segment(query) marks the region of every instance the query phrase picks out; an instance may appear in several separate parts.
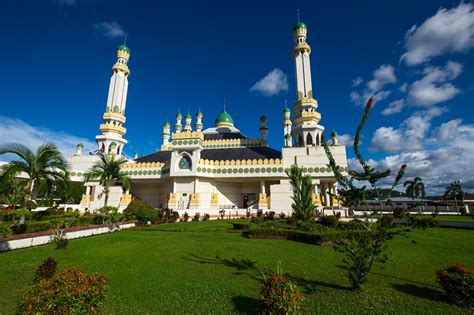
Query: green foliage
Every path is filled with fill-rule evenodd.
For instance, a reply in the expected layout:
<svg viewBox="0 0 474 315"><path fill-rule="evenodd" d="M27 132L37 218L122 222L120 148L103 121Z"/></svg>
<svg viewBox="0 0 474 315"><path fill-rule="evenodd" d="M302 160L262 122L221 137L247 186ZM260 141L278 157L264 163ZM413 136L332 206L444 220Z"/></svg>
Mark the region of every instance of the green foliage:
<svg viewBox="0 0 474 315"><path fill-rule="evenodd" d="M21 296L18 308L18 313L25 314L97 314L108 289L108 281L106 277L97 273L89 274L84 273L78 268L72 267L60 271L50 278L42 280Z"/></svg>
<svg viewBox="0 0 474 315"><path fill-rule="evenodd" d="M283 212L281 212L279 216L279 219L284 220L286 216L287 215Z"/></svg>
<svg viewBox="0 0 474 315"><path fill-rule="evenodd" d="M412 180L405 181L404 186L406 189L405 194L409 197L413 199L420 199L425 197L426 195L425 190L425 186L420 177L416 177Z"/></svg>
<svg viewBox="0 0 474 315"><path fill-rule="evenodd" d="M315 188L311 178L309 175L303 175L303 169L295 165L293 165L290 169L286 171L287 176L290 178L290 182L292 186L293 194L292 198L293 202L292 204L293 214L292 216L297 220L301 220L306 221L311 220L314 216L314 211L316 207L313 202L312 194L313 194Z"/></svg>
<svg viewBox="0 0 474 315"><path fill-rule="evenodd" d="M345 257L343 261L349 279L354 290L361 289L363 285L367 280L373 265L377 261L383 263L387 261L388 257L384 253L386 249L388 241L390 237L383 225L378 224L373 230L358 232L352 232L348 239L338 242L338 246L334 247L338 251L344 253Z"/></svg>
<svg viewBox="0 0 474 315"><path fill-rule="evenodd" d="M260 294L261 314L299 314L304 298L304 296L295 283L287 279L282 273L280 265L278 265L276 273L267 276L263 273L264 279Z"/></svg>
<svg viewBox="0 0 474 315"><path fill-rule="evenodd" d="M189 218L189 215L186 211L183 216L183 220L184 222L188 222Z"/></svg>
<svg viewBox="0 0 474 315"><path fill-rule="evenodd" d="M55 274L57 266L57 262L54 258L48 257L48 258L44 260L42 264L38 267L35 273L35 281L39 281L50 278Z"/></svg>
<svg viewBox="0 0 474 315"><path fill-rule="evenodd" d="M118 185L122 186L125 190L129 190L131 185L130 179L125 172L121 171L121 166L127 162L127 160L120 158L116 159L116 156L112 154L107 154L99 153L100 160L95 164L92 167L88 172L84 173L84 178L86 182L91 181L98 180L103 189L105 196L104 205L107 207L110 190L111 185Z"/></svg>
<svg viewBox="0 0 474 315"><path fill-rule="evenodd" d="M52 219L50 222L54 225L52 241L56 244L56 249L65 249L68 244L68 240L66 236L66 230L72 226L79 216L79 214L70 212L72 213L65 213L64 216L56 219Z"/></svg>
<svg viewBox="0 0 474 315"><path fill-rule="evenodd" d="M0 155L7 154L13 154L20 158L20 160L15 160L10 162L2 167L3 172L1 178L11 178L16 177L23 172L29 175L26 180L25 190L28 191L28 197L24 200L36 200L38 190L41 184L45 184L50 187L54 183L66 181L68 177L67 168L67 163L55 145L51 144L41 144L34 153L29 148L22 144L16 143L10 143L0 148Z"/></svg>
<svg viewBox="0 0 474 315"><path fill-rule="evenodd" d="M192 220L193 221L199 221L200 219L200 213L198 212L196 212Z"/></svg>
<svg viewBox="0 0 474 315"><path fill-rule="evenodd" d="M103 224L107 224L116 225L123 221L124 217L124 215L123 214L119 212L117 207L109 206L103 206L105 207L98 208L96 211L101 219L102 217L102 222Z"/></svg>
<svg viewBox="0 0 474 315"><path fill-rule="evenodd" d="M275 220L275 212L273 211L268 211L266 212L265 212L264 216L264 220L267 221L271 221Z"/></svg>
<svg viewBox="0 0 474 315"><path fill-rule="evenodd" d="M334 215L330 215L328 216L321 216L318 221L321 224L325 226L331 227L335 227L338 225L339 217L338 217Z"/></svg>
<svg viewBox="0 0 474 315"><path fill-rule="evenodd" d="M20 223L21 220L28 220L32 218L32 213L30 210L24 209L16 209L18 210L6 211L0 211L2 220Z"/></svg>
<svg viewBox="0 0 474 315"><path fill-rule="evenodd" d="M210 215L207 213L205 213L202 219L202 221L209 221L210 219Z"/></svg>
<svg viewBox="0 0 474 315"><path fill-rule="evenodd" d="M474 308L474 270L465 267L463 264L456 263L444 269L441 269L436 272L438 283L443 289L450 300L454 304L464 307Z"/></svg>
<svg viewBox="0 0 474 315"><path fill-rule="evenodd" d="M455 181L448 186L447 186L444 194L443 197L445 200L452 199L455 201L455 206L457 211L460 212L459 210L458 203L458 199L462 203L464 199L464 194L460 181ZM460 208L464 210L462 214L466 214L466 212L464 208Z"/></svg>
<svg viewBox="0 0 474 315"><path fill-rule="evenodd" d="M157 220L158 210L152 206L147 204L144 204L139 201L134 199L129 204L123 212L127 220L138 220L141 224L145 224L150 221L150 222L154 222Z"/></svg>

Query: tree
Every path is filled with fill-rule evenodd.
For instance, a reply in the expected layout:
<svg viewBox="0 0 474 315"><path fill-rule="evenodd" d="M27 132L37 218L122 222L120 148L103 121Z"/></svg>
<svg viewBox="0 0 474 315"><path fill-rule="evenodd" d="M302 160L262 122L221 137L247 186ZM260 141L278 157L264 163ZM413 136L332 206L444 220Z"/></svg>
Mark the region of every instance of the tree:
<svg viewBox="0 0 474 315"><path fill-rule="evenodd" d="M115 184L115 185L119 185L126 190L129 190L131 185L130 180L126 173L121 171L121 166L128 161L120 157L117 160L115 154L108 154L98 153L100 160L94 164L90 170L84 174L85 181L99 180L99 184L102 185L105 196L104 206L107 206L110 191L110 187Z"/></svg>
<svg viewBox="0 0 474 315"><path fill-rule="evenodd" d="M28 201L35 201L38 188L41 183L46 183L50 185L55 182L66 181L68 177L66 161L55 145L46 143L39 146L35 152L31 151L27 146L17 143L10 143L0 148L0 155L11 154L18 156L21 160L14 160L3 166L3 170L2 177L16 177L23 173L27 174L26 185L28 192Z"/></svg>
<svg viewBox="0 0 474 315"><path fill-rule="evenodd" d="M458 200L459 198L462 202L464 199L464 194L460 181L454 181L448 186L447 186L444 194L443 197L445 200L450 199L454 199L455 203L456 211L459 212L458 205Z"/></svg>
<svg viewBox="0 0 474 315"><path fill-rule="evenodd" d="M406 195L412 199L416 199L418 203L420 199L425 197L426 193L425 192L425 186L420 177L416 177L412 180L408 180L404 182L404 186L406 189Z"/></svg>
<svg viewBox="0 0 474 315"><path fill-rule="evenodd" d="M315 187L310 176L302 174L302 168L300 168L295 165L293 165L286 173L290 179L290 182L293 188L293 194L292 198L293 200L292 207L293 211L293 215L296 219L306 221L310 220L314 215L315 204L313 202L312 196Z"/></svg>

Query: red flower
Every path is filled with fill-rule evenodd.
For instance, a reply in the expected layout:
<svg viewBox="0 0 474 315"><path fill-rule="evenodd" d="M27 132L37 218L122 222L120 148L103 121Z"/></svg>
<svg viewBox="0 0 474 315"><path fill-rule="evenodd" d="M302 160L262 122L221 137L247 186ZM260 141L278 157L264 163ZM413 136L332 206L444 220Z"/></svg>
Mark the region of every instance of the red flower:
<svg viewBox="0 0 474 315"><path fill-rule="evenodd" d="M372 107L374 100L373 101L373 96L371 96L367 102L366 104L366 108L369 109Z"/></svg>

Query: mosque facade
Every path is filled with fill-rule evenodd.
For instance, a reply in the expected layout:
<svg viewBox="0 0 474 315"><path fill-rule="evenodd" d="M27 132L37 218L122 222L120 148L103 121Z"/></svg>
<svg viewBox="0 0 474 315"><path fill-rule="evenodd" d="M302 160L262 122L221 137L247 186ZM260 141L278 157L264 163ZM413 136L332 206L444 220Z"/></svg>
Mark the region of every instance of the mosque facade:
<svg viewBox="0 0 474 315"><path fill-rule="evenodd" d="M322 146L324 127L320 124L321 116L312 88L310 58L311 49L307 41L307 26L299 21L292 29L294 44L292 55L295 64L296 84L296 97L292 110L285 107L282 111L282 148L271 148L267 142L267 116L260 117L259 138L248 138L226 110L217 115L213 127L205 128L202 122L203 114L199 111L193 118L189 113L184 116L178 111L173 125L167 122L163 125L161 150L148 155L131 159L122 167L131 180L131 191L125 191L119 186L112 187L109 198L109 205L118 206L122 211L133 198L160 208L166 207L178 211L181 216L185 212L192 216L196 211L216 218L222 210L238 217L249 211L270 211L291 213L292 188L285 170L294 165L302 167L304 174L310 175L315 185L313 200L321 209L338 207L337 200L330 195L337 195L337 183L334 175L328 165L328 160ZM82 175L99 159L97 152L122 156L126 144L125 113L128 88L130 49L123 44L117 47L117 62L113 65L106 108L96 139L98 150L91 154L83 154L82 145L78 145L76 153L68 159L72 180L82 181ZM86 190L81 202L81 210L92 211L104 205L103 189L98 182L86 182ZM347 170L346 146L339 145L337 133L332 131L330 148L337 164Z"/></svg>

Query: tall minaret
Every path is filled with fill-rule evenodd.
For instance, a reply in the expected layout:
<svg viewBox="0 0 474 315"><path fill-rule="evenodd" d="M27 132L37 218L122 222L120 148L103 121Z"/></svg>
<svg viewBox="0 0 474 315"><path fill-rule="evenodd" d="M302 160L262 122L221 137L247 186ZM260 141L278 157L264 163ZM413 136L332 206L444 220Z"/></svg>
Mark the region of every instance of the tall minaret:
<svg viewBox="0 0 474 315"><path fill-rule="evenodd" d="M163 125L162 140L163 140L162 149L163 150L164 150L168 149L170 136L170 125L168 121Z"/></svg>
<svg viewBox="0 0 474 315"><path fill-rule="evenodd" d="M196 119L195 128L196 132L201 132L203 128L202 120L203 116L203 115L200 110L199 110L197 114L196 115Z"/></svg>
<svg viewBox="0 0 474 315"><path fill-rule="evenodd" d="M112 74L110 82L106 110L103 116L103 122L100 126L100 130L101 134L96 136L96 140L100 152L114 154L122 154L123 148L127 142L123 137L127 131L123 126L126 120L125 113L128 85L128 79L130 71L127 65L130 57L130 49L124 45L117 46L117 61L112 68Z"/></svg>
<svg viewBox="0 0 474 315"><path fill-rule="evenodd" d="M262 144L266 144L267 142L267 134L269 130L269 129L267 125L267 117L265 116L261 116L260 119L260 126L259 131L261 135Z"/></svg>
<svg viewBox="0 0 474 315"><path fill-rule="evenodd" d="M188 112L185 117L185 121L184 132L191 132L192 130L191 124L192 118L192 116L188 113L190 112Z"/></svg>
<svg viewBox="0 0 474 315"><path fill-rule="evenodd" d="M181 124L182 119L182 115L180 111L179 110L176 116L176 122L174 126L175 132L176 133L180 133L182 129L182 122Z"/></svg>
<svg viewBox="0 0 474 315"><path fill-rule="evenodd" d="M290 119L291 112L289 108L285 107L282 112L284 117L283 118L284 138L284 146L286 147L290 147L292 146L291 129L292 123Z"/></svg>
<svg viewBox="0 0 474 315"><path fill-rule="evenodd" d="M291 132L297 146L312 146L321 144L321 134L325 128L318 124L322 116L316 110L318 106L317 102L313 97L311 74L310 59L311 47L306 43L307 27L304 23L298 21L294 26L292 32L295 45L292 52L292 55L295 61L296 81L296 93L297 97L294 106L294 116L292 121L295 126Z"/></svg>

